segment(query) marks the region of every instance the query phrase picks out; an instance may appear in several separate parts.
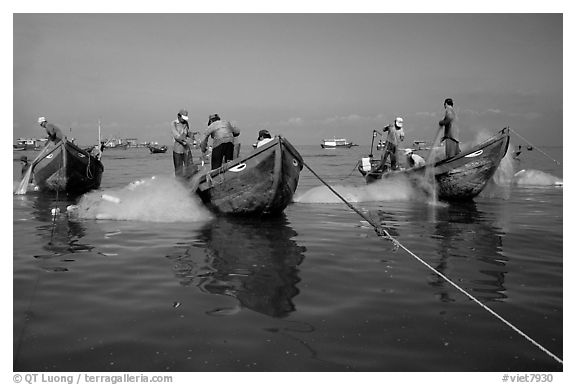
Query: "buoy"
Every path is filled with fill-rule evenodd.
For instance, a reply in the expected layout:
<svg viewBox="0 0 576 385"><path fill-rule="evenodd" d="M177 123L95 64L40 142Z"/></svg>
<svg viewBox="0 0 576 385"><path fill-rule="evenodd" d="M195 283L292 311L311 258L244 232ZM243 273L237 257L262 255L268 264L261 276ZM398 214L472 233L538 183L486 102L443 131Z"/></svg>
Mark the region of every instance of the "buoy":
<svg viewBox="0 0 576 385"><path fill-rule="evenodd" d="M101 196L103 200L113 203L117 204L121 202L122 201L118 198L110 195L104 194Z"/></svg>

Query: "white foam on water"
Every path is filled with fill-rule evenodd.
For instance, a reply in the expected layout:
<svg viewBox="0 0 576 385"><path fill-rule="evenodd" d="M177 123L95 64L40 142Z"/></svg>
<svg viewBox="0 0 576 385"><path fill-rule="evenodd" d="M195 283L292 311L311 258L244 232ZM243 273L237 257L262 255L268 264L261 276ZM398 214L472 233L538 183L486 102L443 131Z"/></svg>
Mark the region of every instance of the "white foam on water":
<svg viewBox="0 0 576 385"><path fill-rule="evenodd" d="M421 198L422 194L415 189L406 178L388 178L365 186L348 186L336 185L331 187L347 201L351 203L379 201L406 201ZM299 203L342 203L342 200L325 186L320 186L311 189L294 197L294 202Z"/></svg>
<svg viewBox="0 0 576 385"><path fill-rule="evenodd" d="M519 186L563 186L563 180L555 176L539 170L527 169L529 170L522 170L516 173L513 178L513 183Z"/></svg>
<svg viewBox="0 0 576 385"><path fill-rule="evenodd" d="M69 213L83 219L132 220L152 222L188 222L205 221L212 217L199 198L194 195L183 185L173 177L165 176L156 176L150 178L139 180L119 189L110 189L94 191L83 195L77 206L68 209Z"/></svg>

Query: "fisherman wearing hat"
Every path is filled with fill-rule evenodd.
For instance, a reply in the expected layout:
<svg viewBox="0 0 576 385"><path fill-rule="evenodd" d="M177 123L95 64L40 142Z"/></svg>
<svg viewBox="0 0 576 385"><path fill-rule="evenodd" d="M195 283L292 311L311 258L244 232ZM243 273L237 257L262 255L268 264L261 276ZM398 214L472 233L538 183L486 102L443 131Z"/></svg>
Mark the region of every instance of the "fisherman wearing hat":
<svg viewBox="0 0 576 385"><path fill-rule="evenodd" d="M213 141L212 146L213 147L211 157L211 169L213 170L220 167L224 163L233 160L234 152L234 138L240 135L240 130L229 122L224 120L221 120L218 114L209 115L208 126L203 139L200 144L203 155L206 152L209 138L212 137Z"/></svg>
<svg viewBox="0 0 576 385"><path fill-rule="evenodd" d="M404 140L403 120L401 117L397 117L393 123L383 128L383 132L387 132L386 142L380 165L377 170L380 171L384 171L386 166L385 163L389 155L390 157L390 165L392 170L398 170L397 155L397 150L399 142Z"/></svg>
<svg viewBox="0 0 576 385"><path fill-rule="evenodd" d="M412 149L406 149L404 150L406 157L407 163L409 168L417 168L425 166L425 160L419 155L414 153Z"/></svg>
<svg viewBox="0 0 576 385"><path fill-rule="evenodd" d="M20 157L21 165L21 174L23 177L26 173L26 172L30 166L27 156L26 157L25 155Z"/></svg>
<svg viewBox="0 0 576 385"><path fill-rule="evenodd" d="M48 135L48 141L46 142L46 146L51 142L55 143L63 139L63 135L62 132L56 125L49 123L45 117L39 117L38 120L39 125L43 127L46 131Z"/></svg>
<svg viewBox="0 0 576 385"><path fill-rule="evenodd" d="M444 100L445 116L439 123L439 129L443 129L441 128L444 127L444 135L441 141L444 141L445 148L446 158L450 158L455 156L460 153L459 142L457 138L456 128L454 127L453 123L456 117L453 106L453 101L450 97Z"/></svg>
<svg viewBox="0 0 576 385"><path fill-rule="evenodd" d="M188 111L182 108L177 115L177 119L172 122L171 130L174 139L173 152L173 160L175 171L175 176L179 178L188 177L192 176L197 170L196 166L193 163L193 159L189 139L193 140L193 133L190 132L188 121Z"/></svg>
<svg viewBox="0 0 576 385"><path fill-rule="evenodd" d="M258 136L257 140L257 144L256 146L257 148L273 140L268 130L260 130Z"/></svg>

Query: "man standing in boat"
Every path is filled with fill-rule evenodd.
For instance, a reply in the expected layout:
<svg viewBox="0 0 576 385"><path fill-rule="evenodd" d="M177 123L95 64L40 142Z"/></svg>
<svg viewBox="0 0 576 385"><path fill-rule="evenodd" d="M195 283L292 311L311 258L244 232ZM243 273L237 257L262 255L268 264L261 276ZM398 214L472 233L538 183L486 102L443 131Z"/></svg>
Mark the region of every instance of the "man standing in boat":
<svg viewBox="0 0 576 385"><path fill-rule="evenodd" d="M441 141L444 141L445 148L446 158L450 158L460 153L459 142L457 138L456 128L454 125L454 121L456 117L453 106L453 100L450 98L446 98L444 102L445 114L444 118L439 122L439 129L443 129L441 128L444 127L444 135Z"/></svg>
<svg viewBox="0 0 576 385"><path fill-rule="evenodd" d="M188 121L188 111L182 108L177 115L177 119L173 121L171 129L174 140L173 153L173 160L175 171L175 176L178 178L191 177L196 171L196 167L193 163L193 159L189 139L193 140L190 131Z"/></svg>
<svg viewBox="0 0 576 385"><path fill-rule="evenodd" d="M392 170L398 170L398 146L399 142L404 140L403 118L397 117L393 123L383 128L383 132L387 132L386 144L385 145L384 152L382 156L380 166L378 167L378 171L385 171L385 163L389 155L390 157L390 165Z"/></svg>
<svg viewBox="0 0 576 385"><path fill-rule="evenodd" d="M234 153L234 138L240 135L240 130L229 122L224 120L221 120L218 114L209 115L208 128L203 139L200 144L203 155L206 152L209 138L212 137L213 139L211 158L211 169L213 170L220 167L224 163L232 160Z"/></svg>
<svg viewBox="0 0 576 385"><path fill-rule="evenodd" d="M47 134L48 134L48 140L45 145L46 146L51 142L57 143L59 141L63 139L63 135L62 132L56 125L49 123L45 117L42 117L38 118L38 123L45 129Z"/></svg>

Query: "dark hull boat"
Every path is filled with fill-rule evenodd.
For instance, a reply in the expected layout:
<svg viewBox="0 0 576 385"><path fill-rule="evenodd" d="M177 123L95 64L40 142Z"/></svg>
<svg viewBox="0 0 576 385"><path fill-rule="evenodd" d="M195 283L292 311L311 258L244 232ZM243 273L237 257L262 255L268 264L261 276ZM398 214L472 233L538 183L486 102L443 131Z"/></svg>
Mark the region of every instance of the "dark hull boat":
<svg viewBox="0 0 576 385"><path fill-rule="evenodd" d="M163 145L164 146L157 146L153 145L149 146L150 153L165 153L167 150L167 146Z"/></svg>
<svg viewBox="0 0 576 385"><path fill-rule="evenodd" d="M497 135L478 145L453 157L436 162L433 167L427 166L408 170L384 172L376 171L378 165L373 166L373 171L365 173L366 183L372 183L378 180L400 176L408 177L416 186L425 186L425 177L433 172L438 198L444 200L471 200L480 193L492 177L506 153L509 145L509 128L504 128Z"/></svg>
<svg viewBox="0 0 576 385"><path fill-rule="evenodd" d="M100 185L104 168L101 162L84 150L65 140L62 140L55 144L51 143L45 147L34 161L24 178L22 182L32 181L39 191L52 191L64 192L70 194L81 194L93 189L97 189ZM22 186L24 190L26 193L26 187Z"/></svg>
<svg viewBox="0 0 576 385"><path fill-rule="evenodd" d="M201 198L213 211L224 214L239 215L275 215L281 213L292 200L295 191L297 187L300 172L303 167L303 161L299 153L285 138L277 136L274 140L256 149L251 153L227 163L221 167L199 177L196 192Z"/></svg>

